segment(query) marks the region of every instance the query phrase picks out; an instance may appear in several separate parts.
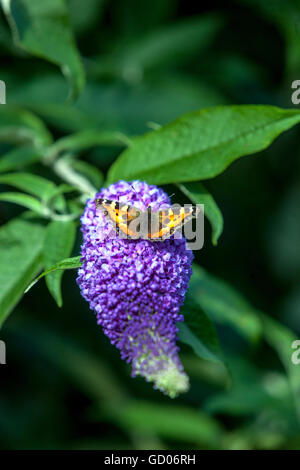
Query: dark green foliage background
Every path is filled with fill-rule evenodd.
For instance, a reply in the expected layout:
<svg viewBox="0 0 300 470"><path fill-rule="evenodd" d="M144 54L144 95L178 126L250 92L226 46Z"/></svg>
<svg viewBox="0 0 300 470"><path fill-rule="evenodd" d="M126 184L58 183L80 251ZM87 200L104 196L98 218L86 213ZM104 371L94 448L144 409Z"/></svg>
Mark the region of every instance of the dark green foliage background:
<svg viewBox="0 0 300 470"><path fill-rule="evenodd" d="M211 208L210 222L214 228L214 243L221 231L221 216L206 190L212 194L224 217L224 230L216 245L211 242L211 227L206 220L204 248L195 254L197 264L190 288L190 298L184 307L187 329L181 332L181 358L191 381L191 391L174 400L164 396L140 378L130 379L130 370L102 333L75 283L76 270L65 271L60 298L60 273L40 281L18 302L20 294L41 270L64 258L78 255L81 241L77 218L85 204L71 188L62 188L69 212L78 216L62 232L55 222L48 226L46 255L41 257L42 234L50 216L44 212L43 203L53 189L36 187L22 177L12 185L5 176L1 181L0 229L0 320L11 314L2 327L0 337L7 344L7 365L0 366L0 449L300 449L300 367L291 363L292 341L300 337L300 230L299 207L300 202L299 125L286 132L267 148L275 136L300 121L299 114L291 112L289 125L279 124L272 135L249 138L250 151L229 148L230 155L240 156L264 150L215 171L216 177L205 181L205 189L181 182L208 178L202 166L194 178L178 179L176 162L166 171L149 173L149 182L168 183L163 186L176 202L187 202L192 193ZM174 120L183 114L213 106L250 104L271 105L298 110L291 102L291 82L300 78L300 2L279 0L267 2L251 1L210 2L208 6L195 6L193 2L174 0L84 0L58 1L46 0L44 17L34 6L29 16L26 0L12 1L11 16L2 12L0 20L0 78L7 83L7 108L16 106L34 113L50 131L56 144L35 121L29 127L38 128L35 152L21 145L19 166L10 163L9 152L15 151L22 119L13 113L10 122L2 104L0 111L0 173L4 175L18 170L43 177L59 185L72 182L60 179L59 171L53 171L53 156L69 154L71 168L99 190L108 173L108 181L125 178L133 172L127 160L120 160L107 172L131 138ZM10 201L25 204L26 208L7 202L18 190L41 198ZM139 139L128 151L140 158L147 142ZM18 264L9 267L10 250L17 250L20 243L22 247ZM201 156L197 154L186 163L187 172L192 175ZM267 107L252 114L251 126L265 118ZM19 36L12 41L10 27L15 10ZM88 132L69 143L61 138L82 131ZM22 271L22 281L10 291L11 281ZM65 202L57 197L51 210L58 212ZM17 217L17 227L7 230L6 222ZM63 244L58 249L55 241L58 233ZM226 154L223 147L214 156ZM77 49L82 57L85 79ZM245 110L245 120L250 123L250 117ZM215 327L221 346L216 342ZM208 162L208 153L201 157Z"/></svg>

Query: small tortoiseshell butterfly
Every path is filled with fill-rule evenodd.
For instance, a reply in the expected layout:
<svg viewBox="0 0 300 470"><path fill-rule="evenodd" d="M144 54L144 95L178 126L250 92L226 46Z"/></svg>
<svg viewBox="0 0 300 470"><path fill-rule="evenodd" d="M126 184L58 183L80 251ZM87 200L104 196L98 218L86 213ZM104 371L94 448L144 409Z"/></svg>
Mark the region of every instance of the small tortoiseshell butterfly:
<svg viewBox="0 0 300 470"><path fill-rule="evenodd" d="M97 208L101 209L104 214L113 224L118 234L124 234L127 238L138 239L148 239L152 241L162 241L169 238L187 222L198 215L200 209L196 206L175 206L155 212L149 207L146 211L142 211L133 206L115 201L100 198L95 200Z"/></svg>

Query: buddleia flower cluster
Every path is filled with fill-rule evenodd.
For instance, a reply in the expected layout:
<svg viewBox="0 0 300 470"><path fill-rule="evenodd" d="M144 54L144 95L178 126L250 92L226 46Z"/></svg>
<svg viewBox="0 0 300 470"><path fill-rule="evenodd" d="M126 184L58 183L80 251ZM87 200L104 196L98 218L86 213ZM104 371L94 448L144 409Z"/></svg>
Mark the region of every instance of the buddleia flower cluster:
<svg viewBox="0 0 300 470"><path fill-rule="evenodd" d="M81 250L83 265L79 270L77 280L82 296L89 302L90 308L96 313L97 321L114 346L120 350L121 357L131 365L132 377L140 375L170 397L174 397L188 389L189 382L178 355L179 348L176 343L178 330L177 323L183 321L180 311L191 274L192 251L186 248L186 242L184 238L177 239L173 238L162 241L153 241L141 239L127 239L111 235L112 227L104 213L96 207L96 198L104 198L132 205L143 211L150 206L153 212L170 205L170 199L162 189L144 182L135 181L131 182L120 181L103 189L88 201L81 219L83 238Z"/></svg>

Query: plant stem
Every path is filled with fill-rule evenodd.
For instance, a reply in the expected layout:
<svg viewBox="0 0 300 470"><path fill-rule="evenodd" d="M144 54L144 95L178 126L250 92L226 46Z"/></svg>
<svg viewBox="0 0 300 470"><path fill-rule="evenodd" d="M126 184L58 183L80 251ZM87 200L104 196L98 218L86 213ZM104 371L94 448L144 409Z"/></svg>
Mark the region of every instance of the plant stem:
<svg viewBox="0 0 300 470"><path fill-rule="evenodd" d="M67 158L61 158L53 162L52 167L54 172L67 183L72 185L79 189L83 193L92 196L96 193L96 189L87 179L75 172L69 164Z"/></svg>

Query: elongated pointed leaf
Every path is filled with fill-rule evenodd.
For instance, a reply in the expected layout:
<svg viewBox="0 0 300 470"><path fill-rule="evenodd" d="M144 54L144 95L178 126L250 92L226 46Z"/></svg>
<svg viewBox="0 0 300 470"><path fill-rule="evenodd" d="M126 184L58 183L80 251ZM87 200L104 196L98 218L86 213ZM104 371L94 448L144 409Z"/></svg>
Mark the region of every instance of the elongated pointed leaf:
<svg viewBox="0 0 300 470"><path fill-rule="evenodd" d="M123 146L125 142L128 143L128 138L124 135L119 132L100 131L96 129L88 129L68 136L60 139L54 144L50 150L50 152L58 153L64 151L75 151L77 152L89 148L100 145L116 145Z"/></svg>
<svg viewBox="0 0 300 470"><path fill-rule="evenodd" d="M256 310L248 304L246 300L230 286L223 281L207 273L205 270L194 264L193 267L193 274L190 281L189 288L189 292L194 302L198 304L211 319L219 323L224 323L229 325L249 341L256 341L261 337L262 329L260 318Z"/></svg>
<svg viewBox="0 0 300 470"><path fill-rule="evenodd" d="M43 252L44 262L46 270L62 259L67 258L71 253L74 244L76 229L76 224L72 221L61 222L59 221L53 221L47 226L45 237L45 243ZM59 270L51 273L46 277L46 283L49 290L60 308L62 305L61 282L63 274L63 270Z"/></svg>
<svg viewBox="0 0 300 470"><path fill-rule="evenodd" d="M81 174L87 178L93 185L97 190L99 190L103 184L104 180L104 176L102 172L96 167L84 161L80 160L73 160L71 163L72 168L78 173Z"/></svg>
<svg viewBox="0 0 300 470"><path fill-rule="evenodd" d="M59 262L52 266L47 270L42 273L33 281L29 284L25 291L25 293L29 291L41 278L45 276L58 270L76 269L82 266L81 258L82 257L79 256L71 258L65 259Z"/></svg>
<svg viewBox="0 0 300 470"><path fill-rule="evenodd" d="M0 172L7 172L26 167L41 160L42 156L40 152L31 147L23 146L22 147L14 149L6 154L0 157Z"/></svg>
<svg viewBox="0 0 300 470"><path fill-rule="evenodd" d="M0 183L7 184L29 193L42 200L47 206L52 203L55 208L59 210L65 210L66 206L65 200L62 194L65 190L69 192L70 187L64 184L61 189L54 184L53 182L39 176L28 173L19 172L17 173L12 173L1 175L0 173ZM48 211L46 207L42 209L43 213L47 214ZM20 199L19 195L17 199Z"/></svg>
<svg viewBox="0 0 300 470"><path fill-rule="evenodd" d="M199 111L186 114L169 124L135 139L130 147L124 151L112 166L108 175L108 184L122 178L128 180L140 179L155 184L172 183L201 180L211 178L221 173L233 162L239 158L265 149L279 134L300 122L300 112L296 110L286 110L271 106L253 105L240 105L235 106L222 106L209 108Z"/></svg>
<svg viewBox="0 0 300 470"><path fill-rule="evenodd" d="M212 322L199 306L190 302L185 302L181 312L184 316L184 323L178 323L179 333L178 337L180 341L191 346L196 354L203 359L219 363L222 361L220 348L215 328Z"/></svg>
<svg viewBox="0 0 300 470"><path fill-rule="evenodd" d="M82 89L85 81L83 67L75 43L72 31L69 22L68 13L64 0L2 0L2 5L10 25L15 43L33 55L40 57L60 66L64 74L70 82L73 96L77 96Z"/></svg>
<svg viewBox="0 0 300 470"><path fill-rule="evenodd" d="M192 202L196 204L204 204L204 214L209 220L211 224L212 228L212 241L215 246L222 232L223 228L223 218L222 214L213 197L200 182L193 182L179 185L179 187L183 193L187 195Z"/></svg>
<svg viewBox="0 0 300 470"><path fill-rule="evenodd" d="M20 299L26 286L42 267L42 249L44 241L44 228L36 224L18 219L15 219L0 228L0 283L1 287L0 292L0 326Z"/></svg>
<svg viewBox="0 0 300 470"><path fill-rule="evenodd" d="M33 114L28 111L8 105L0 106L0 142L8 142L13 144L22 143L28 143L32 144L37 148L43 148L43 147L51 144L52 140L51 135L41 120Z"/></svg>
<svg viewBox="0 0 300 470"><path fill-rule="evenodd" d="M192 410L184 406L156 403L152 402L134 401L126 405L113 412L113 417L115 421L130 429L138 429L142 431L154 432L163 437L171 438L191 442L199 442L214 445L220 440L221 429L215 420L207 415L197 410ZM112 410L108 409L108 414L112 415Z"/></svg>
<svg viewBox="0 0 300 470"><path fill-rule="evenodd" d="M0 193L0 201L8 202L17 204L27 208L38 214L42 216L46 216L47 212L46 208L42 205L40 201L33 197L26 194L21 193L9 192L3 192L5 193Z"/></svg>
<svg viewBox="0 0 300 470"><path fill-rule="evenodd" d="M55 184L48 180L39 176L28 173L19 172L17 173L12 173L0 175L0 184L7 184L15 187L19 189L27 192L41 199L50 192L55 190Z"/></svg>

